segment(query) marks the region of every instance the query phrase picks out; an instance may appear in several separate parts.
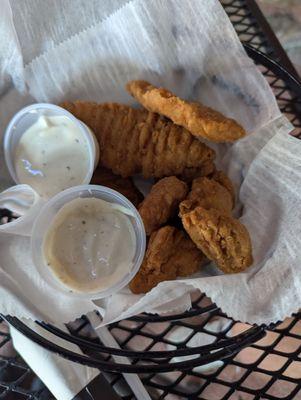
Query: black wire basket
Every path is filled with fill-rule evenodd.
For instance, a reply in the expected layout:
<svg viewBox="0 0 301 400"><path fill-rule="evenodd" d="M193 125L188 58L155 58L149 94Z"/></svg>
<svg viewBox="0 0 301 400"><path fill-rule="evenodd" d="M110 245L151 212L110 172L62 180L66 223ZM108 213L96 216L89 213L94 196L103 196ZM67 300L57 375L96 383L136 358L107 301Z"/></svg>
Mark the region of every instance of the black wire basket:
<svg viewBox="0 0 301 400"><path fill-rule="evenodd" d="M34 342L51 351L67 359L111 373L129 373L154 374L163 372L192 370L197 367L212 365L217 362L233 357L245 347L261 339L265 334L266 326L245 326L239 331L233 328L238 324L229 318L203 294L199 293L193 302L191 310L175 315L163 315L144 314L112 324L108 328L119 344L120 348L110 347L103 345L93 331L87 318L83 317L68 325L69 334L51 324L43 322L35 322L39 328L39 334L16 317L8 316L2 316L7 322ZM301 83L277 62L245 43L245 50L258 66L275 91L281 111L294 116L293 122L296 128L293 134L298 137L301 133L301 100ZM71 351L62 344L56 344L58 337L61 343L76 344L82 352ZM1 210L0 219L5 218L8 222L13 216L6 210ZM183 334L175 340L172 333L180 328ZM126 363L118 361L118 356L127 357L130 362ZM46 339L40 330L52 334L52 339ZM199 340L191 342L198 334Z"/></svg>

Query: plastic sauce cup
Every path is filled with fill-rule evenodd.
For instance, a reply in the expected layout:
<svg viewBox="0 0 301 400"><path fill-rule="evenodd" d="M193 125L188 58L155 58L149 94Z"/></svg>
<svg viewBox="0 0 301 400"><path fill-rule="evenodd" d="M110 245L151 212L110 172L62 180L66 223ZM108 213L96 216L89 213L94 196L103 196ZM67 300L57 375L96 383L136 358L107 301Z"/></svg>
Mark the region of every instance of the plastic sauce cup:
<svg viewBox="0 0 301 400"><path fill-rule="evenodd" d="M89 154L89 167L86 175L82 183L83 184L88 184L99 161L99 148L98 143L92 131L83 123L66 110L61 107L52 104L44 103L36 103L22 109L14 115L7 127L4 137L4 153L7 166L11 176L16 183L23 183L18 180L15 169L14 160L17 145L21 137L29 127L33 125L38 119L42 115L47 117L62 116L68 117L81 131L87 142Z"/></svg>
<svg viewBox="0 0 301 400"><path fill-rule="evenodd" d="M106 187L94 185L82 185L67 189L56 195L44 205L34 223L31 240L31 249L33 261L41 277L53 288L70 296L74 296L87 299L100 299L112 295L127 285L132 279L138 271L144 256L146 244L146 237L143 222L137 210L129 200L119 193ZM96 292L77 292L62 283L55 275L47 264L43 251L45 237L54 218L59 211L64 205L77 198L98 198L108 202L120 205L127 209L132 213L128 217L134 229L136 240L136 247L131 270L126 272L122 277L111 286Z"/></svg>

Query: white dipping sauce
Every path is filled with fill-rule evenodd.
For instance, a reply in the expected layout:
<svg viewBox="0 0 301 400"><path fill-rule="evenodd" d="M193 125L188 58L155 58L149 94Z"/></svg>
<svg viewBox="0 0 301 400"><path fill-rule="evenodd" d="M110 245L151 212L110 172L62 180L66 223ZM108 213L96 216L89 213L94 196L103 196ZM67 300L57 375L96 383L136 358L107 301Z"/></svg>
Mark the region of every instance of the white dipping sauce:
<svg viewBox="0 0 301 400"><path fill-rule="evenodd" d="M17 146L14 158L14 163L17 177L20 183L27 184L43 197L47 198L69 187L82 184L89 170L89 154L87 141L79 127L69 118L65 116L56 116L50 117L40 116L38 120L23 133Z"/></svg>
<svg viewBox="0 0 301 400"><path fill-rule="evenodd" d="M108 288L121 280L132 268L136 245L136 236L129 216L130 212L122 207L96 198L79 198L69 202L60 209L53 221L43 243L43 249L45 260L57 278L66 286L74 291L91 293Z"/></svg>

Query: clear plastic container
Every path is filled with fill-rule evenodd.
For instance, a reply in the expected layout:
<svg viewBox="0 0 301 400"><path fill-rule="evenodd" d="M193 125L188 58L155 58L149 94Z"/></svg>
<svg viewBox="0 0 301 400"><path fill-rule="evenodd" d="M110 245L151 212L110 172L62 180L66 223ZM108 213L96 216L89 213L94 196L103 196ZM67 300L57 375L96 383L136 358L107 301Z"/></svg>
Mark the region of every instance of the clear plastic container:
<svg viewBox="0 0 301 400"><path fill-rule="evenodd" d="M31 242L31 248L33 261L42 278L55 289L65 293L70 296L74 296L89 299L98 299L106 297L116 292L128 284L138 271L144 256L146 244L146 237L143 222L137 210L131 202L119 193L106 187L94 185L83 185L70 188L56 195L44 205L35 221L33 228ZM111 286L97 292L89 293L72 291L58 279L47 264L43 252L43 246L45 238L52 221L58 212L64 205L73 200L79 198L87 198L87 197L100 199L123 206L133 214L128 216L135 232L136 240L136 247L131 270Z"/></svg>
<svg viewBox="0 0 301 400"><path fill-rule="evenodd" d="M27 129L35 123L41 115L49 117L58 116L64 116L70 118L74 123L82 132L87 141L89 154L89 168L82 184L88 184L92 177L94 170L98 163L99 159L99 147L96 139L92 131L83 123L66 110L56 105L45 103L36 103L22 109L17 113L14 116L8 125L4 137L4 153L7 166L11 176L16 183L24 183L19 181L15 171L14 158L17 145L21 137Z"/></svg>

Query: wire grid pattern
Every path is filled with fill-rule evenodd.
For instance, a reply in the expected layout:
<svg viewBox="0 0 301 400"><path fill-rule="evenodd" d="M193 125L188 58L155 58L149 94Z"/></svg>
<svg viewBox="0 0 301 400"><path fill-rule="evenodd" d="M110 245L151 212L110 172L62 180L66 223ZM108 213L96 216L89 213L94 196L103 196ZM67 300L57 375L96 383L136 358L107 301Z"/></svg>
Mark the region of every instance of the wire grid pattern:
<svg viewBox="0 0 301 400"><path fill-rule="evenodd" d="M301 312L288 319L267 331L267 335L255 344L242 350L233 359L215 362L206 366L197 367L189 371L177 371L161 374L140 374L141 379L148 390L152 398L173 400L188 399L220 400L283 399L301 400ZM117 339L122 348L145 350L163 350L184 347L192 347L202 343L211 343L219 339L235 335L248 329L250 325L234 322L217 309L205 315L198 316L169 323L147 323L128 320L110 325L110 331ZM130 389L119 374L104 374L118 394L125 400L135 400ZM89 336L90 341L99 341L91 330L88 321L84 318L78 321L73 329L73 334L83 337ZM198 301L199 308L208 305L209 299L202 295Z"/></svg>
<svg viewBox="0 0 301 400"><path fill-rule="evenodd" d="M39 378L38 379L35 375L13 348L11 339L8 331L8 327L0 318L0 351L1 355L0 360L0 399L11 400L55 400Z"/></svg>
<svg viewBox="0 0 301 400"><path fill-rule="evenodd" d="M243 350L230 360L217 362L205 367L197 367L187 372L175 371L163 374L144 374L141 378L154 399L176 400L181 399L207 399L211 400L228 399L234 400L265 399L301 399L301 314L299 313L292 318L288 319L281 324L267 331L267 336L255 344ZM218 309L214 308L209 313L170 322L151 323L131 320L124 321L111 325L109 329L123 348L139 350L171 350L177 348L192 347L235 335L249 328L249 326L231 320ZM35 400L54 399L48 391L13 350L6 325L0 322L0 344L1 352L0 365L0 399L10 400L29 399ZM240 0L221 0L223 5L242 41L244 41L281 62L280 58L271 45L248 7L250 1ZM265 67L260 67L274 91L281 109L296 127L294 135L301 136L301 123L300 119L301 99L288 90L286 83ZM134 399L130 389L120 374L104 374L120 396L126 400ZM72 324L72 333L97 342L87 320L83 318ZM205 296L201 296L194 304L195 308L208 306L210 302Z"/></svg>
<svg viewBox="0 0 301 400"><path fill-rule="evenodd" d="M258 50L263 52L268 55L272 56L276 61L281 62L280 58L275 52L273 47L264 33L261 28L257 20L250 9L248 5L248 1L244 0L220 0L238 35L241 41L248 43Z"/></svg>

